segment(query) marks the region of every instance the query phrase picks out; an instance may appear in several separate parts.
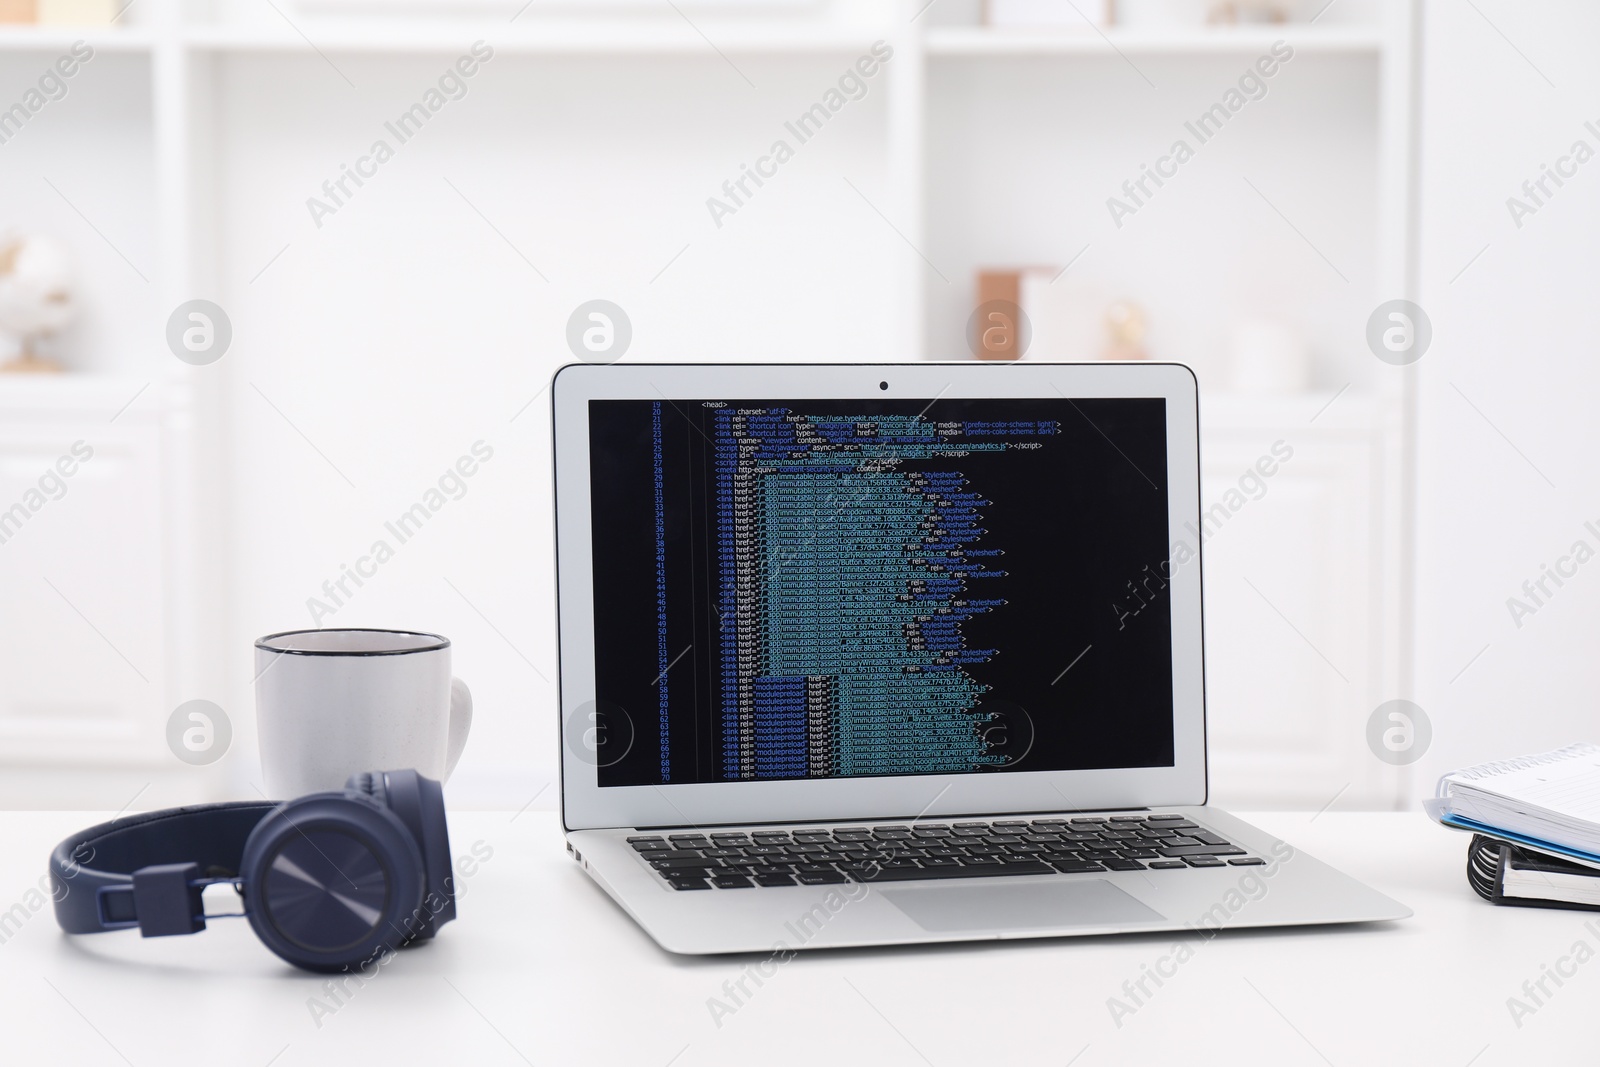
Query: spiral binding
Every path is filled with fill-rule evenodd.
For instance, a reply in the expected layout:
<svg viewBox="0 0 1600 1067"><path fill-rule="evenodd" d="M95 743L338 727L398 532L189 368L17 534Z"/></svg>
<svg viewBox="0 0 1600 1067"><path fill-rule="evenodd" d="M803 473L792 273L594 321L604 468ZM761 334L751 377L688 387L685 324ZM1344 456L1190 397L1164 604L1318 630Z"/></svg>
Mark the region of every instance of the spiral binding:
<svg viewBox="0 0 1600 1067"><path fill-rule="evenodd" d="M1529 768L1547 765L1600 752L1600 745L1585 742L1573 744L1551 752L1524 756L1484 763L1467 769L1455 771L1443 776L1438 784L1436 795L1441 798L1448 795L1451 780L1478 780Z"/></svg>
<svg viewBox="0 0 1600 1067"><path fill-rule="evenodd" d="M1467 879L1472 888L1484 899L1494 902L1499 870L1502 859L1502 843L1481 835L1474 835L1469 845L1467 869Z"/></svg>

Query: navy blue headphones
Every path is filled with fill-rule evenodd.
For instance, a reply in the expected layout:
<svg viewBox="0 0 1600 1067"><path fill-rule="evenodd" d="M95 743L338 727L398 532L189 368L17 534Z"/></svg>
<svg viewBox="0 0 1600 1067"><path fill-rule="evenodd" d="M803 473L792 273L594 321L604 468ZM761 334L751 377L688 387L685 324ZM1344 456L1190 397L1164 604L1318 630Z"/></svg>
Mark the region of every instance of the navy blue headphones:
<svg viewBox="0 0 1600 1067"><path fill-rule="evenodd" d="M311 971L336 972L362 967L411 942L431 938L456 912L441 784L409 769L353 775L344 791L313 794L286 802L236 802L177 808L120 818L82 831L55 847L50 862L56 917L63 930L74 934L138 928L145 937L197 933L206 927L201 891L209 884L232 883L243 897L244 913L262 942L285 961Z"/></svg>

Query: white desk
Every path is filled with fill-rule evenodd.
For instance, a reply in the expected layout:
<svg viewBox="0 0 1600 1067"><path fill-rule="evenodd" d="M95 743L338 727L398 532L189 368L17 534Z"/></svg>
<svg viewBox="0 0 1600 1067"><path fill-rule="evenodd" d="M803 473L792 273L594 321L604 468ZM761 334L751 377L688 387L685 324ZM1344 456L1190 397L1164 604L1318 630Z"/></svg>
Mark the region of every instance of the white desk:
<svg viewBox="0 0 1600 1067"><path fill-rule="evenodd" d="M1172 949L1170 934L799 954L717 1026L707 1004L755 958L677 958L656 948L567 857L552 813L461 813L451 816L452 849L459 857L480 839L494 854L462 887L459 918L430 945L405 952L339 1006L322 991L326 979L293 971L259 945L244 920L220 920L196 937L145 940L130 932L70 938L59 933L47 904L0 943L0 1063L281 1066L305 1064L624 1064L635 1067L834 1062L889 1065L1197 1063L1475 1066L1600 1059L1593 1004L1600 993L1600 955L1585 962L1517 1027L1506 1003L1581 940L1600 953L1600 913L1490 907L1470 893L1463 876L1466 837L1433 826L1419 814L1267 814L1249 819L1413 907L1414 919L1372 927L1226 933L1209 941L1193 938L1194 954L1133 1014L1114 1023L1107 1001ZM99 819L92 813L0 813L0 912L26 900L56 840ZM336 1010L316 1019L307 1002L315 996Z"/></svg>

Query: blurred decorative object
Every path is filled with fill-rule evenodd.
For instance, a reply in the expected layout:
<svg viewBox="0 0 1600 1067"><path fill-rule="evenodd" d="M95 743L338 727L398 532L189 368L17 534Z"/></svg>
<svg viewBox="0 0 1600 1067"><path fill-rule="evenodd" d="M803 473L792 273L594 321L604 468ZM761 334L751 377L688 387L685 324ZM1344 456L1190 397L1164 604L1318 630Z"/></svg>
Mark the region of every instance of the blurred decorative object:
<svg viewBox="0 0 1600 1067"><path fill-rule="evenodd" d="M979 359L1008 360L1024 358L1073 361L1104 360L1141 360L1149 358L1144 346L1147 324L1144 308L1134 301L1110 297L1104 284L1094 279L1072 275L1060 268L1035 266L1006 270L986 270L978 273L977 300L980 310L993 305L1007 304L1016 307L1017 331L977 334L983 343L968 342Z"/></svg>
<svg viewBox="0 0 1600 1067"><path fill-rule="evenodd" d="M1220 0L1211 7L1206 20L1213 24L1277 24L1289 21L1289 4L1279 0Z"/></svg>
<svg viewBox="0 0 1600 1067"><path fill-rule="evenodd" d="M1108 336L1108 344L1103 357L1108 360L1142 360L1148 358L1143 343L1147 328L1145 313L1141 306L1134 302L1126 300L1114 301L1106 310L1105 319Z"/></svg>
<svg viewBox="0 0 1600 1067"><path fill-rule="evenodd" d="M43 24L70 25L92 25L107 26L111 25L118 11L116 0L37 0L38 21Z"/></svg>
<svg viewBox="0 0 1600 1067"><path fill-rule="evenodd" d="M36 21L37 13L35 0L0 0L0 23L14 24L19 23L31 23Z"/></svg>
<svg viewBox="0 0 1600 1067"><path fill-rule="evenodd" d="M1006 28L1028 28L1041 27L1087 30L1095 27L1112 25L1113 0L1082 0L1075 4L1060 0L986 0L984 7L984 22L990 26Z"/></svg>
<svg viewBox="0 0 1600 1067"><path fill-rule="evenodd" d="M50 237L22 236L7 239L0 247L0 330L17 337L20 349L19 355L0 369L6 372L57 372L62 369L56 362L37 353L39 340L55 335L70 322L77 311L72 291L73 273L70 255L64 245Z"/></svg>
<svg viewBox="0 0 1600 1067"><path fill-rule="evenodd" d="M1104 310L1112 298L1111 291L1103 281L1093 276L1052 266L1026 268L1021 273L1019 304L1033 326L1032 344L1026 357L1044 360L1086 361L1099 358L1106 340Z"/></svg>
<svg viewBox="0 0 1600 1067"><path fill-rule="evenodd" d="M1010 328L992 328L980 321L969 340L975 356L982 360L1017 360L1021 355L1018 344L1019 335L1013 322ZM994 305L1007 305L1013 309L1020 308L1020 271L979 271L977 285L977 306L981 309Z"/></svg>
<svg viewBox="0 0 1600 1067"><path fill-rule="evenodd" d="M1232 387L1241 393L1256 394L1288 394L1304 392L1310 388L1311 354L1305 339L1298 333L1279 322L1262 319L1245 319L1235 327L1229 352Z"/></svg>
<svg viewBox="0 0 1600 1067"><path fill-rule="evenodd" d="M1207 23L1212 5L1211 0L1116 0L1114 18L1117 25L1156 30L1169 30L1177 28L1199 28Z"/></svg>

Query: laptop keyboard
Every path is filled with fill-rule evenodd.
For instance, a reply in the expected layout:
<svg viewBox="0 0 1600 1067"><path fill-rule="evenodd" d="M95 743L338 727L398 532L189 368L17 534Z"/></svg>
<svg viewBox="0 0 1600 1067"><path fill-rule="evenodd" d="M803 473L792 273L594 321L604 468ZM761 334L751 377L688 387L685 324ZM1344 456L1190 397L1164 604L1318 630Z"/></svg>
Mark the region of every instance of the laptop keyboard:
<svg viewBox="0 0 1600 1067"><path fill-rule="evenodd" d="M983 877L1261 865L1263 861L1177 813L1120 816L928 823L629 836L629 845L676 890L731 889Z"/></svg>

